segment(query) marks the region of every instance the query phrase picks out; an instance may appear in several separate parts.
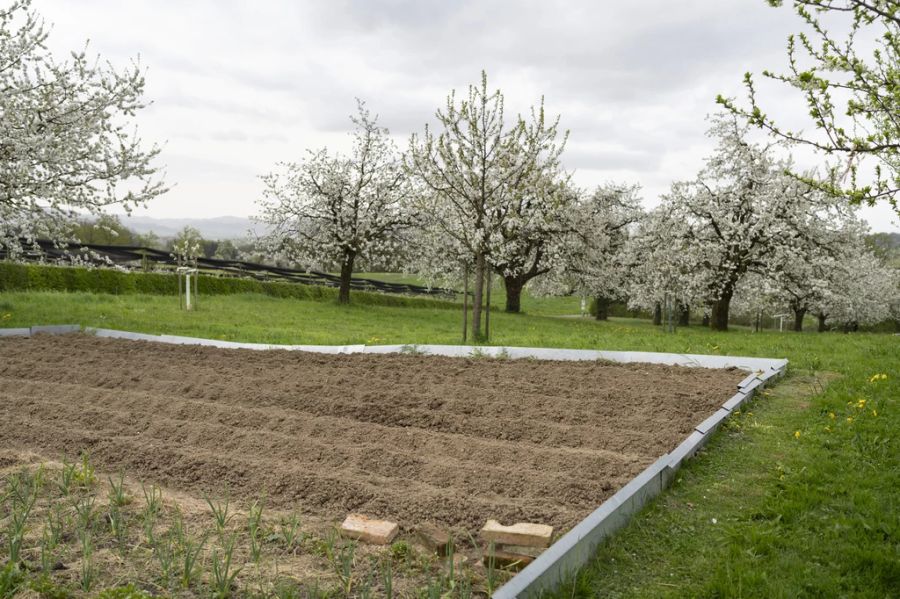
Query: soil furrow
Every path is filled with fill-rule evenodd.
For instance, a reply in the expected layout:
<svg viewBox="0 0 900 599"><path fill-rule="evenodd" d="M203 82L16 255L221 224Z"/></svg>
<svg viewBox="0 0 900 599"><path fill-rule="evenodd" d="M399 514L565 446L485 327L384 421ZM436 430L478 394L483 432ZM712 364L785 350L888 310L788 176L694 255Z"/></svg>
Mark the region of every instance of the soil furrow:
<svg viewBox="0 0 900 599"><path fill-rule="evenodd" d="M475 359L403 355L329 355L300 352L233 350L74 336L0 340L0 449L31 450L51 460L89 450L98 467L111 472L123 467L133 477L194 493L228 490L235 498L252 499L264 493L269 504L338 522L350 510L397 520L406 529L426 520L475 530L487 519L548 522L564 530L577 522L658 456L670 450L730 395L745 373L636 364Z"/></svg>

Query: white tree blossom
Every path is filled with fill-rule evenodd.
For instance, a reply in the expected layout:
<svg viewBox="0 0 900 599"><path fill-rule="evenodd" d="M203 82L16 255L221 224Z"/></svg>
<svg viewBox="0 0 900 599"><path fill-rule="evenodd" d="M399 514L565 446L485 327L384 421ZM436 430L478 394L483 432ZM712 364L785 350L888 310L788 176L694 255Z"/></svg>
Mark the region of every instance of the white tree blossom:
<svg viewBox="0 0 900 599"><path fill-rule="evenodd" d="M779 314L784 319L789 312L786 306L785 297L772 279L751 272L738 283L731 306L732 313L743 317L750 322L756 332L762 329L764 317L774 317Z"/></svg>
<svg viewBox="0 0 900 599"><path fill-rule="evenodd" d="M469 86L467 96L457 103L455 92L451 92L444 107L435 113L442 131L435 135L427 125L422 136L412 135L406 167L426 190L421 196L420 211L425 218L420 240L426 244L422 251L431 253L434 258L420 261L442 273L471 267L475 270L472 333L475 340L481 337L484 284L488 269L496 268L497 246L506 244L502 231L504 224L517 218L515 206L524 199L536 203L553 196L534 186L551 185L545 174L555 170L566 139L556 142L558 119L548 123L542 106L533 110L527 122L520 114L510 127L504 119L504 100L500 91L488 92L486 73L482 73L481 85ZM462 264L441 264L440 255L446 255L448 261L462 259ZM449 246L452 251L442 251Z"/></svg>
<svg viewBox="0 0 900 599"><path fill-rule="evenodd" d="M20 237L28 241L41 237L60 241L67 237L70 221L88 214L98 215L106 207L117 205L129 210L167 191L152 163L160 151L155 145L147 151L127 121L143 108L144 74L138 63L120 72L108 64L88 57L85 50L73 53L66 61L57 61L46 48L48 32L39 16L30 9L31 0L21 0L0 11L0 246L14 255L21 251Z"/></svg>
<svg viewBox="0 0 900 599"><path fill-rule="evenodd" d="M327 148L310 152L306 159L297 163L280 163L282 170L261 177L265 186L259 221L271 227L262 241L271 254L309 268L313 266L325 269L335 265L340 269L339 302L349 303L352 273L360 261L384 263L396 257L400 249L402 232L412 224L409 201L411 194L409 180L387 129L379 126L363 103L359 102L358 115L350 118L355 125L353 149L349 156L329 154Z"/></svg>
<svg viewBox="0 0 900 599"><path fill-rule="evenodd" d="M655 324L660 324L663 305L679 306L686 314L690 306L706 303L707 281L698 267L696 258L683 244L688 231L687 224L672 216L670 207L663 204L640 221L639 227L626 246L623 260L627 268L626 292L630 308L653 311Z"/></svg>
<svg viewBox="0 0 900 599"><path fill-rule="evenodd" d="M730 303L737 285L746 274L754 272L766 278L792 260L802 260L820 232L835 229L836 202L826 202L825 195L787 173L791 170L790 160L776 159L770 146L760 146L746 140L746 126L741 126L735 118L715 117L709 134L718 138L718 147L694 181L674 183L671 192L664 198L662 208L670 225L678 234L669 248L669 253L683 255L693 262L706 290L706 299L711 308L711 327L720 330L727 330Z"/></svg>
<svg viewBox="0 0 900 599"><path fill-rule="evenodd" d="M203 253L202 249L203 239L200 231L195 228L186 225L176 236L173 243L172 255L180 265L186 265L191 264L196 266L196 261Z"/></svg>
<svg viewBox="0 0 900 599"><path fill-rule="evenodd" d="M793 331L802 332L805 317L814 307L825 301L833 287L834 277L848 257L861 252L866 228L857 218L853 208L834 211L834 218L828 220L810 219L807 225L807 234L800 240L802 244L798 249L793 259L782 262L777 269L771 272L772 295L774 300L787 308L793 315Z"/></svg>
<svg viewBox="0 0 900 599"><path fill-rule="evenodd" d="M498 215L500 223L491 239L491 253L489 261L504 281L506 296L506 312L520 313L522 291L530 281L561 267L566 258L564 240L572 234L574 224L572 220L578 201L578 192L569 186L567 177L551 170L542 172L525 183L509 203L497 209L505 214Z"/></svg>
<svg viewBox="0 0 900 599"><path fill-rule="evenodd" d="M563 220L566 230L551 247L553 272L536 290L546 293L574 293L595 298L597 305L597 319L605 319L610 302L625 300L631 276L628 257L625 250L634 229L643 216L637 186L608 183L597 187L592 194L579 194Z"/></svg>
<svg viewBox="0 0 900 599"><path fill-rule="evenodd" d="M806 315L813 314L818 318L820 331L825 331L828 319L848 330L877 323L890 317L893 303L898 299L898 279L896 271L887 267L866 245L864 239L868 227L856 217L855 209L843 207L832 220L809 219L805 234L791 259L780 261L775 268L762 271L751 269L736 287L732 308L753 320L763 313L770 315L785 314L792 316L792 330L802 332Z"/></svg>
<svg viewBox="0 0 900 599"><path fill-rule="evenodd" d="M827 322L831 321L846 330L854 330L861 325L872 325L896 316L895 312L900 304L900 274L896 269L888 267L870 250L861 243L854 243L846 249L828 272L825 286L820 296L810 303L810 309L818 319L820 332L826 330Z"/></svg>

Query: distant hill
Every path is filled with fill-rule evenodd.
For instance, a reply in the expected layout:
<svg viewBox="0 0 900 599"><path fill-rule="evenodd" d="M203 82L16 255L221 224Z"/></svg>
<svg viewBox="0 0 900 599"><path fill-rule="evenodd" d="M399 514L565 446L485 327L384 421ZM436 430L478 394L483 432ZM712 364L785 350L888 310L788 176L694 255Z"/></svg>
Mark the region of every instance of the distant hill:
<svg viewBox="0 0 900 599"><path fill-rule="evenodd" d="M120 219L123 225L136 232L142 234L152 232L162 238L173 237L187 225L198 230L205 239L233 240L246 238L251 230L259 234L264 233L264 227L245 217L225 216L209 218L156 218L144 216L121 216Z"/></svg>
<svg viewBox="0 0 900 599"><path fill-rule="evenodd" d="M900 248L900 233L892 232L888 233L879 233L871 234L869 237L872 243L878 247L885 249L895 249Z"/></svg>
<svg viewBox="0 0 900 599"><path fill-rule="evenodd" d="M875 248L876 253L880 255L887 264L896 268L900 268L900 233L890 232L892 233L882 233L869 234L868 239L869 243Z"/></svg>

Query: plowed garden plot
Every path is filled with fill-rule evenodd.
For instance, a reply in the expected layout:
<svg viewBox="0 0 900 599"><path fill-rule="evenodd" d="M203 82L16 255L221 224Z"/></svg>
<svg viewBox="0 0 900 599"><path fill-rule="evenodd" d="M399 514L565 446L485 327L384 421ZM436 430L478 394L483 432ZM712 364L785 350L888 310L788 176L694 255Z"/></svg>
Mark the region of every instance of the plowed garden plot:
<svg viewBox="0 0 900 599"><path fill-rule="evenodd" d="M0 341L0 449L27 451L52 459L88 452L99 471L116 472L123 468L132 477L193 494L226 492L233 497L253 498L265 495L268 507L290 509L337 522L350 510L397 521L403 530L426 521L474 531L487 520L547 522L562 530L571 527L650 463L671 449L733 393L744 372L638 364L453 358L416 355L331 355L283 351L228 350L69 335Z"/></svg>

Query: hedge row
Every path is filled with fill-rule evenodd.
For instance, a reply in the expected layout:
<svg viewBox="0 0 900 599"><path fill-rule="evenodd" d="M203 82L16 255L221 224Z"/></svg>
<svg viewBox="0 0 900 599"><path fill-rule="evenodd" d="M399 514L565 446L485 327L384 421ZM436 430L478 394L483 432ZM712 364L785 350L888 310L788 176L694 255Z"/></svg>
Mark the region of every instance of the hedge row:
<svg viewBox="0 0 900 599"><path fill-rule="evenodd" d="M60 291L125 294L178 295L178 279L174 273L158 273L126 272L110 269L57 266L0 262L0 291ZM339 291L335 288L284 282L269 282L246 278L219 277L201 274L198 281L199 295L221 295L255 293L277 297L317 301L336 301ZM351 302L360 304L408 307L456 308L457 304L450 301L427 298L413 298L404 296L372 292L351 291Z"/></svg>

